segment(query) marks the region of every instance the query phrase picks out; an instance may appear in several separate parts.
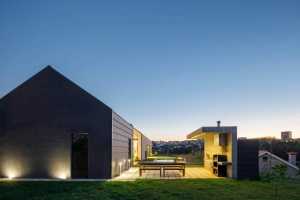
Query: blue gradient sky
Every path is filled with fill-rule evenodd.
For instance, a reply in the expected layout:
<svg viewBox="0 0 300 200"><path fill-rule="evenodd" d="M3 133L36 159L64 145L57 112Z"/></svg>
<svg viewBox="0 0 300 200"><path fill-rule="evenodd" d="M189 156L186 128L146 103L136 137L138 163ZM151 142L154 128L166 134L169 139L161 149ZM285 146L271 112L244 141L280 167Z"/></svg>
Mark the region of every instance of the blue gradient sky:
<svg viewBox="0 0 300 200"><path fill-rule="evenodd" d="M2 0L0 4L0 98L49 63L61 72L114 109L118 113L135 125L153 140L184 139L186 134L202 126L215 125L215 121L222 120L222 125L237 125L239 129L239 136L255 137L260 136L279 136L281 130L292 130L296 138L300 136L300 1L266 1L153 1L78 1L24 1Z"/></svg>

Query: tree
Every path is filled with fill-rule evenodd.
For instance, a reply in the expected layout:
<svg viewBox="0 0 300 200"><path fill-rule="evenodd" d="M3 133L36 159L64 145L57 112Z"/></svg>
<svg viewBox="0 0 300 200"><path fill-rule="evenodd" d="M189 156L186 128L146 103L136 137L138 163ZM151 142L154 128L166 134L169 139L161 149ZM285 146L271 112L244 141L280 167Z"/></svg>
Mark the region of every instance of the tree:
<svg viewBox="0 0 300 200"><path fill-rule="evenodd" d="M277 165L273 167L272 166L271 178L272 184L273 182L274 194L274 198L275 200L279 200L280 198L279 191L282 180L284 180L286 178L287 166L285 165Z"/></svg>

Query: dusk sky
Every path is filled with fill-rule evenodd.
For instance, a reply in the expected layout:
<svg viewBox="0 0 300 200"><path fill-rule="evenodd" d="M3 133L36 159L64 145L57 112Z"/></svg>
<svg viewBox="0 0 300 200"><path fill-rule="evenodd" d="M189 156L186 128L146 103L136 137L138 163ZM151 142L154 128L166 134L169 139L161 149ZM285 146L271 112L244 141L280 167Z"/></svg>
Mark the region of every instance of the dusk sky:
<svg viewBox="0 0 300 200"><path fill-rule="evenodd" d="M47 65L52 65L60 72L105 103L147 135L151 140L182 140L190 132L202 126L215 126L217 120L221 120L223 125L238 126L238 136L254 137L271 136L279 137L281 131L292 130L294 137L300 137L300 1L296 0L279 1L275 0L241 1L177 1L173 0L129 1L53 1L27 1L0 0L0 98Z"/></svg>

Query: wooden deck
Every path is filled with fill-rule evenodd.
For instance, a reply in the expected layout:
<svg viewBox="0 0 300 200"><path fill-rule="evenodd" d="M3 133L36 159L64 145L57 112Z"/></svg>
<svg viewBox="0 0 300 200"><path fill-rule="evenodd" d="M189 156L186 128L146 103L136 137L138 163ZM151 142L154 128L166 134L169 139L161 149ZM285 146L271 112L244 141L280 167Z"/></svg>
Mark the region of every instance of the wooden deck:
<svg viewBox="0 0 300 200"><path fill-rule="evenodd" d="M141 177L139 175L139 168L137 167L130 168L129 170L123 173L119 176L114 178L113 180L127 180L146 179L201 179L201 178L205 179L214 178L219 178L207 170L202 167L193 167L187 166L186 169L186 173L184 177L182 176L181 172L177 171L166 171L166 176L164 177L160 177L160 172L158 171L145 171Z"/></svg>

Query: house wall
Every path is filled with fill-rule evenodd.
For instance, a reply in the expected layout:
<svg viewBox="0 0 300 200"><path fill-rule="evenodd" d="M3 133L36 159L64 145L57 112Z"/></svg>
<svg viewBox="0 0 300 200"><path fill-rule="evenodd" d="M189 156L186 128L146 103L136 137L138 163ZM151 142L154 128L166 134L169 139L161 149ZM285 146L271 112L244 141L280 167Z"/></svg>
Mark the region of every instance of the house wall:
<svg viewBox="0 0 300 200"><path fill-rule="evenodd" d="M133 150L135 153L133 156L134 161L136 159L140 161L140 160L144 160L147 159L147 156L152 154L152 141L145 136L138 130L134 128L133 131L133 138L134 138L137 145L135 146L134 146ZM134 164L137 164L137 162L134 162Z"/></svg>
<svg viewBox="0 0 300 200"><path fill-rule="evenodd" d="M238 142L238 179L256 179L259 177L258 166L258 157L259 145L258 140L251 140L239 139Z"/></svg>
<svg viewBox="0 0 300 200"><path fill-rule="evenodd" d="M0 100L0 109L2 125L0 136L0 177L14 176L18 178L58 178L63 177L70 178L71 174L70 170L71 164L71 134L83 132L89 134L89 149L88 153L89 159L89 178L111 178L111 156L112 110L104 104L51 68L47 67L39 73L18 87Z"/></svg>
<svg viewBox="0 0 300 200"><path fill-rule="evenodd" d="M225 134L227 135L227 145L223 146L221 146L217 144L215 144L215 136L220 135L217 133L208 133L204 135L204 166L207 170L212 171L213 163L213 155L219 154L222 155L226 155L227 157L227 161L231 163L232 163L232 135L229 133ZM227 175L228 177L232 177L232 164L231 164L227 166Z"/></svg>
<svg viewBox="0 0 300 200"><path fill-rule="evenodd" d="M9 130L6 132L6 136L1 138L0 159L1 157L0 171L2 177L30 178L33 177L44 177L63 178L70 177L71 173L70 168L71 163L70 156L70 139L68 135L63 132L63 130L52 127L43 126L39 127L35 127L18 129L14 130ZM47 135L51 135L51 137L47 137Z"/></svg>
<svg viewBox="0 0 300 200"><path fill-rule="evenodd" d="M283 165L287 167L286 176L291 177L295 177L299 174L299 170L296 169L279 160L275 158L274 158L268 154L266 154L264 155L259 157L259 174L262 175L262 176L272 172L272 168L278 165ZM264 160L263 157L266 157L267 159L268 160Z"/></svg>
<svg viewBox="0 0 300 200"><path fill-rule="evenodd" d="M143 160L147 159L146 155L147 156L152 154L152 141L145 136L143 134L141 137L141 160Z"/></svg>
<svg viewBox="0 0 300 200"><path fill-rule="evenodd" d="M227 144L225 148L223 147L216 147L210 143L213 141L211 137L214 137L212 136L208 136L208 140L209 142L212 146L207 148L209 149L211 148L210 152L214 152L213 151L215 148L216 152L222 153L222 152L227 155L227 160L233 164L227 166L227 174L228 176L233 178L237 178L238 168L238 158L237 135L237 127L233 126L221 126L219 127L204 127L202 128L202 132L209 133L205 135L210 135L210 133L226 133L227 135ZM205 166L211 165L211 161L208 161L208 164ZM212 156L211 159L213 159Z"/></svg>
<svg viewBox="0 0 300 200"><path fill-rule="evenodd" d="M119 175L125 170L129 169L131 163L131 159L133 154L133 146L132 142L133 136L133 126L126 121L113 111L112 116L112 164L111 169L112 167L111 176L114 177ZM130 148L129 143L129 139L131 142L131 150L128 148Z"/></svg>
<svg viewBox="0 0 300 200"><path fill-rule="evenodd" d="M133 149L133 158L134 164L136 164L138 163L134 161L140 161L142 158L142 133L136 129L134 127L133 132L133 141L134 139L133 144L134 142Z"/></svg>

